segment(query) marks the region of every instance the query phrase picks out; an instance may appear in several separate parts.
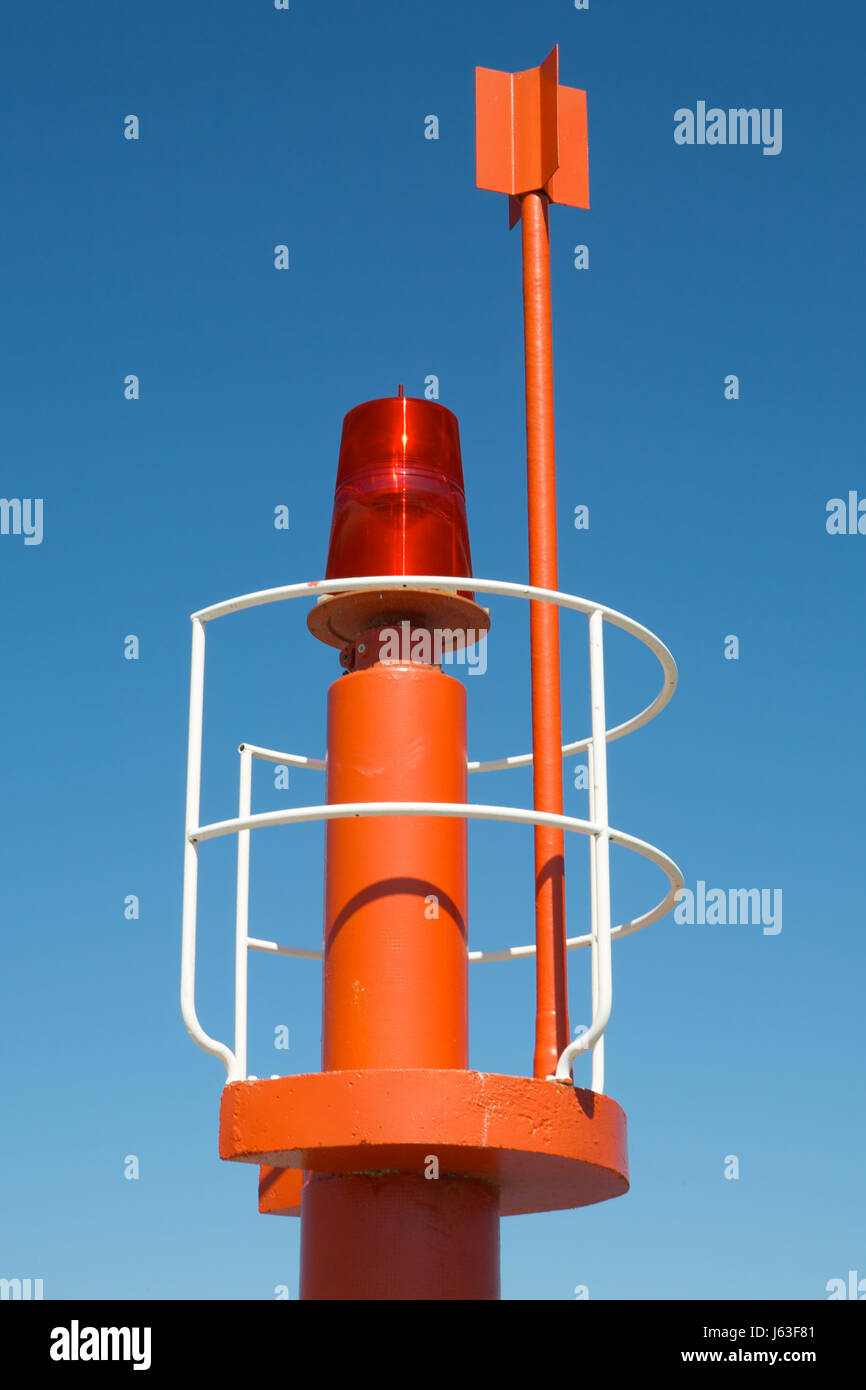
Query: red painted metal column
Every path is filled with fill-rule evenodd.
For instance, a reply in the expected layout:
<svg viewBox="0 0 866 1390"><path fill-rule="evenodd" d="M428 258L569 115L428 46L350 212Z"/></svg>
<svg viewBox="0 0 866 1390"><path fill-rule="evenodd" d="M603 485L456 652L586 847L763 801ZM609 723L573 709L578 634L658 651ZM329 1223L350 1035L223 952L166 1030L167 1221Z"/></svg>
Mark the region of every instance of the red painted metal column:
<svg viewBox="0 0 866 1390"><path fill-rule="evenodd" d="M349 1070L355 1068L464 1067L468 1066L468 1000L466 823L455 818L378 817L331 821L326 827L323 1034L322 1070ZM464 685L430 664L375 664L339 678L329 690L327 738L327 801L466 801L466 693Z"/></svg>
<svg viewBox="0 0 866 1390"><path fill-rule="evenodd" d="M419 1174L314 1175L303 1188L301 1223L301 1298L305 1300L391 1301L494 1300L499 1298L499 1195L493 1184L467 1178L446 1176L429 1181Z"/></svg>
<svg viewBox="0 0 866 1390"><path fill-rule="evenodd" d="M374 817L329 822L326 837L323 1039L323 1070L438 1068L468 1067L466 823L455 818ZM499 1196L494 1185L457 1175L428 1176L434 1165L420 1162L416 1172L366 1173L360 1148L357 1173L311 1175L304 1185L301 1203L301 1299L496 1299L499 1294ZM464 686L433 665L410 661L358 669L335 682L329 693L327 797L332 801L466 801L466 719Z"/></svg>
<svg viewBox="0 0 866 1390"><path fill-rule="evenodd" d="M530 192L521 197L526 395L529 557L529 580L534 587L558 589L554 418L548 200L543 192ZM550 1075L569 1040L565 935L564 868L564 836L561 830L539 826L535 829L537 1010L534 1073L537 1078ZM532 672L532 726L534 803L537 810L563 814L561 711L558 608L551 603L530 604Z"/></svg>

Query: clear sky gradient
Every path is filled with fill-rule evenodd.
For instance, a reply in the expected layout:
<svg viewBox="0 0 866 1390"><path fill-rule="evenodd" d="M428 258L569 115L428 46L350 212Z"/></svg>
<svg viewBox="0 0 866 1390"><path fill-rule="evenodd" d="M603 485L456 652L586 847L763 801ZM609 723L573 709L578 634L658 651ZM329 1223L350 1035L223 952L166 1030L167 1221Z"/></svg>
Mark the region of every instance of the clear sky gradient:
<svg viewBox="0 0 866 1390"><path fill-rule="evenodd" d="M588 90L592 211L553 208L552 237L561 587L627 612L665 640L679 664L680 688L659 720L609 750L611 823L670 852L691 887L782 890L782 930L664 921L615 946L607 1089L628 1111L632 1191L598 1208L503 1221L503 1297L534 1300L674 1298L825 1298L828 1280L866 1271L863 1198L864 536L827 533L827 502L866 492L863 458L862 5L740 0L719 6L629 0L401 3L150 3L14 6L2 18L3 497L44 500L42 544L0 534L3 657L0 1277L43 1278L45 1297L272 1299L279 1284L298 1297L298 1223L257 1215L255 1168L221 1163L216 1149L222 1065L195 1049L181 1025L178 994L190 612L238 593L323 576L342 416L357 403L439 378L440 398L460 419L475 574L527 579L519 232L508 232L506 199L474 188L474 65L516 70L538 64L559 41L562 82ZM235 815L240 740L322 756L326 687L339 673L336 654L312 640L297 602L226 619L211 631L208 658L203 819ZM263 831L253 839L251 931L313 947L321 942L323 830L321 826ZM260 1075L319 1067L320 967L254 955L250 970L250 1069ZM529 749L528 617L524 604L494 599L487 673L468 682L471 757L492 758ZM470 827L470 940L483 948L532 940L532 837L524 826ZM532 1069L534 965L528 962L471 967L472 1066L517 1074ZM203 846L198 1011L209 1032L230 1039L234 843ZM782 109L783 147L677 145L674 112L706 106ZM618 632L609 639L608 722L619 722L653 698L659 668L643 650ZM566 734L588 733L586 622L570 614L562 622ZM617 850L612 859L615 920L640 914L664 893L660 871ZM256 767L255 810L322 801L321 773L293 773L287 791ZM586 842L568 845L569 932L587 930ZM472 780L472 799L529 805L529 777L518 771ZM571 1022L589 1023L589 961L570 955ZM587 814L571 760L566 768L566 811ZM290 270L274 269L275 245L290 247ZM127 375L139 376L140 400L123 398ZM273 1049L277 1026L289 1027L289 1052ZM574 269L574 246L589 247L589 269ZM140 139L123 138L127 115L139 116ZM123 659L126 636L139 637L139 660ZM289 530L273 528L276 506L290 508ZM589 506L589 530L572 525L579 504Z"/></svg>

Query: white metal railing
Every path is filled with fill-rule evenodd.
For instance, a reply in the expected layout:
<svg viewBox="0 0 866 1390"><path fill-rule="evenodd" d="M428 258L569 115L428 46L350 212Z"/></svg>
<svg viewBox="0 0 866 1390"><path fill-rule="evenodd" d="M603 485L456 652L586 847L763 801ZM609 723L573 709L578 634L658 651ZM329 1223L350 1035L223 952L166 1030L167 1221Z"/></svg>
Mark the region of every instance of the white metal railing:
<svg viewBox="0 0 866 1390"><path fill-rule="evenodd" d="M590 947L592 1019L588 1030L565 1049L557 1063L555 1079L567 1082L576 1055L592 1049L592 1090L604 1090L604 1034L612 1008L611 941L654 923L669 911L684 880L678 867L662 850L608 825L606 745L649 722L669 702L676 685L676 665L666 646L646 628L612 609L565 593L506 582L437 576L369 576L292 585L245 595L193 613L181 976L181 1010L187 1031L200 1048L224 1061L229 1081L246 1079L248 950L318 960L323 953L248 936L250 831L257 828L339 818L396 815L446 816L552 826L590 836L590 933L566 939L567 950ZM592 728L589 737L562 746L563 757L587 749L590 820L521 808L461 803L389 802L329 804L251 814L252 759L322 770L327 766L324 760L241 743L238 817L201 826L200 801L205 643L205 623L234 612L287 599L380 588L467 590L547 602L588 614ZM195 1004L195 975L198 843L231 834L238 835L235 962L235 1015L234 1050L207 1034L198 1020ZM605 620L636 637L656 655L665 677L658 695L639 714L608 731L605 720L603 628ZM669 877L668 893L653 909L622 924L611 927L609 853L611 843L628 848L657 864ZM534 956L535 943L491 951L469 951L469 960L483 963ZM532 753L484 762L468 762L468 772L480 772L532 765Z"/></svg>

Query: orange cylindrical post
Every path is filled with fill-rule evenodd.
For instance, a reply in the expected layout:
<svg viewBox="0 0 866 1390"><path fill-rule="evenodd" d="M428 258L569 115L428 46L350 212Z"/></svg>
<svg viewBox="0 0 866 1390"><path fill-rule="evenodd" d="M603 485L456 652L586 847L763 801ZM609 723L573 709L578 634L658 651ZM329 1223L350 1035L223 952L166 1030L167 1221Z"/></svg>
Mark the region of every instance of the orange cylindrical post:
<svg viewBox="0 0 866 1390"><path fill-rule="evenodd" d="M428 1181L422 1173L357 1174L341 1175L313 1174L303 1187L301 1215L301 1300L399 1301L412 1300L496 1300L499 1296L499 1192L493 1184L469 1178L444 1176Z"/></svg>
<svg viewBox="0 0 866 1390"><path fill-rule="evenodd" d="M528 493L529 577L532 586L558 589L557 559L555 457L548 198L543 192L530 192L521 197ZM536 935L537 1006L534 1075L542 1078L553 1073L559 1056L569 1042L564 887L564 837L562 831L538 826L535 831ZM532 679L532 726L534 803L537 810L563 814L561 711L558 608L551 603L530 604Z"/></svg>
<svg viewBox="0 0 866 1390"><path fill-rule="evenodd" d="M468 1066L466 824L456 817L377 817L329 821L326 834L323 1036L323 1070L431 1068L460 1069ZM498 1193L489 1183L456 1175L436 1176L435 1149L409 1173L365 1172L363 1149L359 1149L357 1173L308 1175L302 1194L302 1299L485 1299L498 1297ZM465 687L433 665L408 662L375 664L343 676L330 689L328 710L327 795L330 802L467 800Z"/></svg>
<svg viewBox="0 0 866 1390"><path fill-rule="evenodd" d="M468 1066L466 823L455 818L378 817L328 822L326 838L323 1034L323 1069ZM331 686L328 705L327 794L328 802L411 801L466 802L466 688L433 665L407 664L377 664L341 677Z"/></svg>

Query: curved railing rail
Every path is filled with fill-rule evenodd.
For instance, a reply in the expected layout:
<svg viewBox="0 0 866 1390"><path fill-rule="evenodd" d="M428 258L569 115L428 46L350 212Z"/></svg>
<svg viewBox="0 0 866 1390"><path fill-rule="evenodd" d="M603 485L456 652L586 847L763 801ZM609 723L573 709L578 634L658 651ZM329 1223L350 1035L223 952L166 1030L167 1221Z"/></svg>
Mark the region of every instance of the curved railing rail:
<svg viewBox="0 0 866 1390"><path fill-rule="evenodd" d="M592 1090L604 1090L604 1034L612 1009L611 941L654 923L669 911L684 880L675 862L655 847L608 825L606 745L649 722L669 702L676 685L676 665L666 646L646 628L614 610L569 594L506 582L437 576L370 576L292 585L241 596L193 613L181 976L181 1006L185 1027L199 1047L223 1060L229 1081L246 1079L248 951L253 950L299 958L320 959L322 952L258 939L248 935L250 834L253 829L321 820L388 815L450 816L556 827L590 837L590 933L566 940L567 949L591 948L592 1021L588 1029L565 1049L557 1063L555 1079L568 1082L576 1055L592 1050ZM587 749L590 818L586 820L528 809L466 803L382 802L319 805L251 814L252 759L322 770L325 760L241 743L238 817L204 825L199 824L206 622L270 602L330 593L388 588L457 590L471 588L475 591L551 603L588 614L592 729L588 737L562 746L563 757ZM195 975L198 844L230 834L238 835L235 971L235 1032L233 1049L207 1034L198 1020L195 1004ZM657 655L664 678L657 696L639 714L610 730L605 725L603 627L605 620L636 637ZM623 924L610 926L609 848L612 843L628 848L657 864L669 877L668 893L653 909ZM469 960L483 963L535 955L535 944L490 951L469 951ZM467 764L468 772L492 771L532 765L531 753Z"/></svg>

